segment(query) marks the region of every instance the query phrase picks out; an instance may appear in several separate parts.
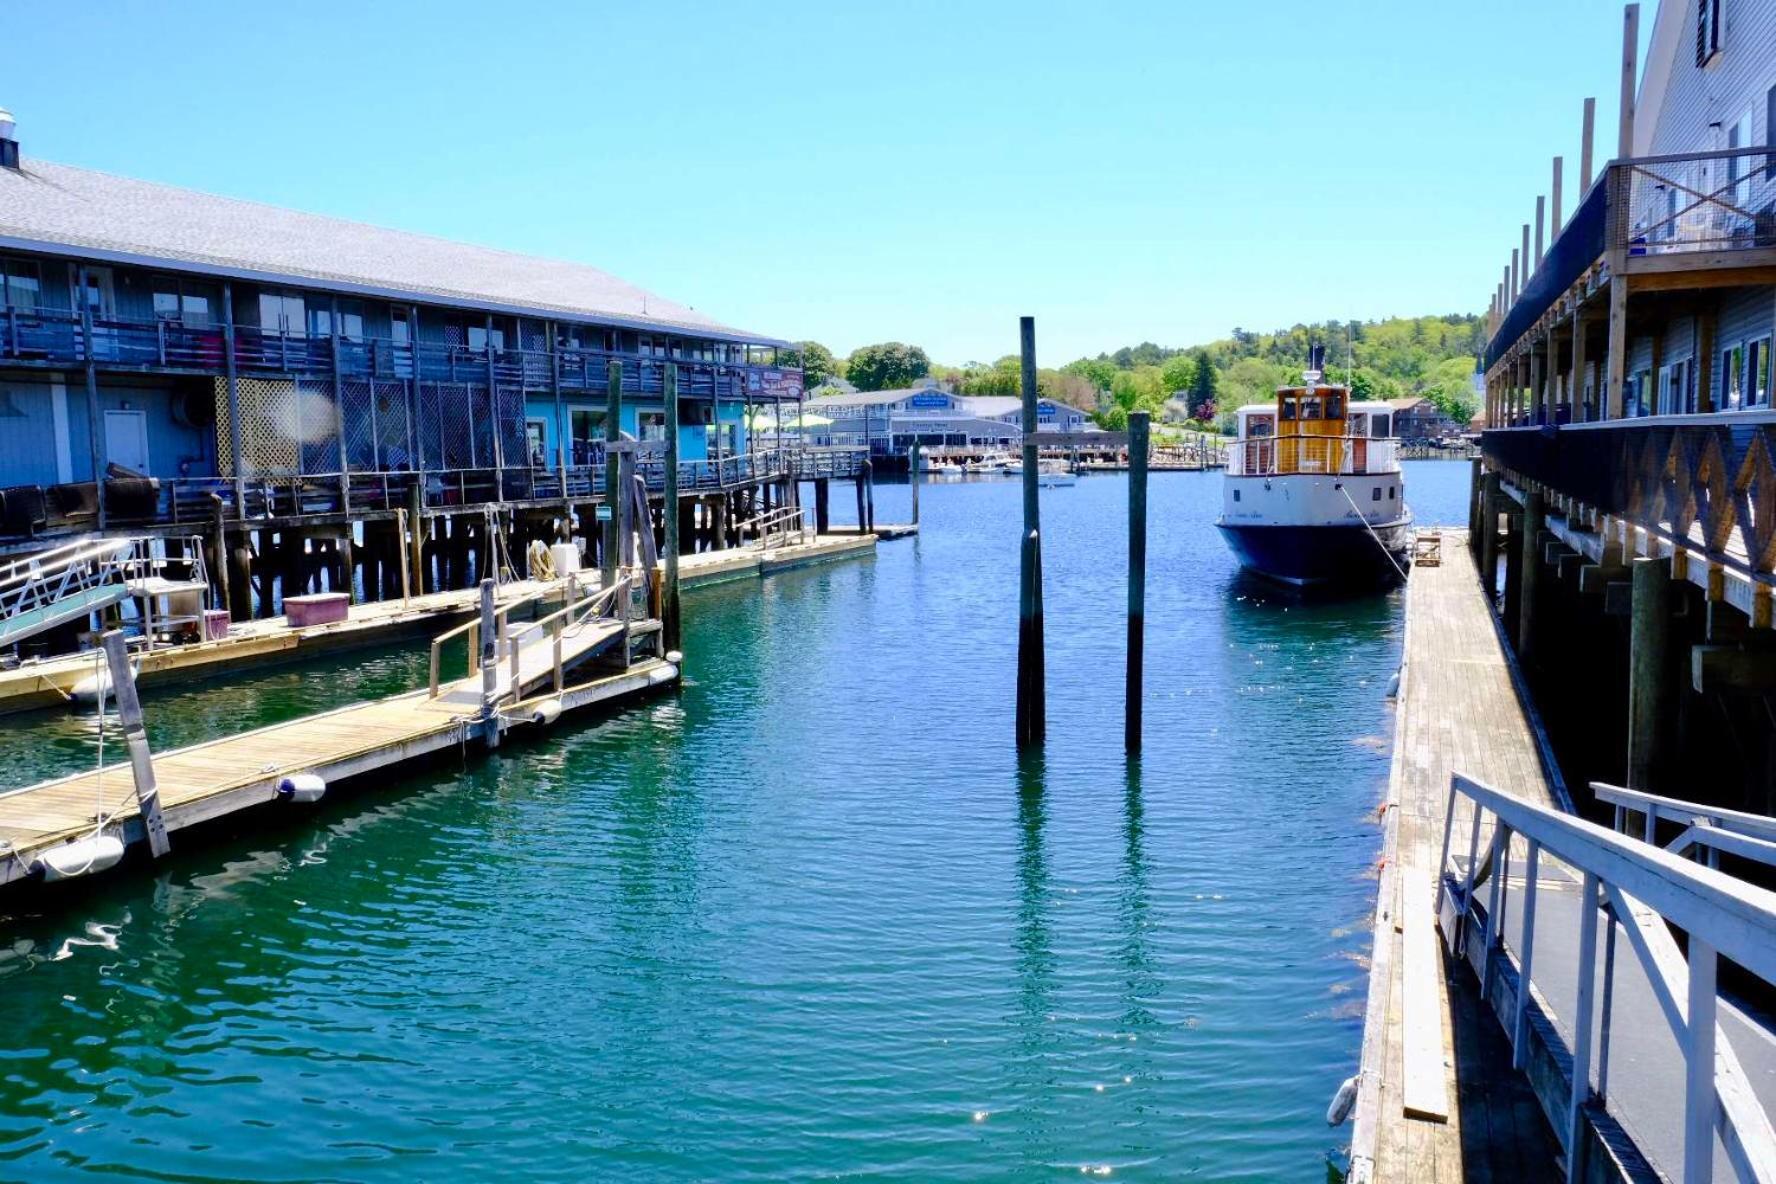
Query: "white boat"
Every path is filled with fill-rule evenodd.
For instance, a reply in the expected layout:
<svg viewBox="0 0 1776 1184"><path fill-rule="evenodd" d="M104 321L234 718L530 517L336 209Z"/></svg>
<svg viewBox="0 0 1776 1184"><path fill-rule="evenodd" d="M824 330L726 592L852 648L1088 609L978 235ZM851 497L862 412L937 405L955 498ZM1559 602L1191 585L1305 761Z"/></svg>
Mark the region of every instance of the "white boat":
<svg viewBox="0 0 1776 1184"><path fill-rule="evenodd" d="M1040 466L1038 472L1038 485L1045 487L1067 487L1077 484L1077 476L1061 462L1053 462Z"/></svg>
<svg viewBox="0 0 1776 1184"><path fill-rule="evenodd" d="M963 474L964 470L959 464L952 462L943 462L936 466L934 470L937 474L945 476L959 476Z"/></svg>
<svg viewBox="0 0 1776 1184"><path fill-rule="evenodd" d="M1010 475L1021 475L1023 472L1023 466L1021 460L1012 460L1006 462L1003 466L1002 471Z"/></svg>
<svg viewBox="0 0 1776 1184"><path fill-rule="evenodd" d="M1348 387L1322 383L1319 369L1308 369L1302 386L1279 387L1275 404L1240 408L1237 439L1229 450L1224 479L1224 509L1217 525L1243 566L1263 576L1298 587L1337 585L1371 586L1396 581L1403 573L1411 538L1412 515L1406 505L1396 439L1391 436L1391 407L1385 402L1350 402Z"/></svg>

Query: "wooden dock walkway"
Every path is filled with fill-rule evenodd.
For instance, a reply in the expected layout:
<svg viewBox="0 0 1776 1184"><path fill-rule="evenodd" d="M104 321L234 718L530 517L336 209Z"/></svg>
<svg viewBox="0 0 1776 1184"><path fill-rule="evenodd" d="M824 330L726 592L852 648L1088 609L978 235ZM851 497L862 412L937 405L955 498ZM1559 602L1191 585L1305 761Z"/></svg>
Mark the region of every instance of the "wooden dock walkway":
<svg viewBox="0 0 1776 1184"><path fill-rule="evenodd" d="M612 613L613 596L626 596L629 584L620 582L610 595L596 594L534 623L504 626L491 681L472 663L469 675L422 689L187 747L151 758L163 822L168 833L277 799L284 778L313 773L329 784L408 762L446 748L491 740L510 728L548 724L557 712L537 713L551 699L563 713L676 681L677 665L659 656L631 661L632 647L639 638L658 648L658 621L627 621ZM45 850L103 831L121 838L126 847L147 838L128 753L120 742L114 760L103 768L0 794L0 886L27 877ZM598 658L608 659L610 672L568 685L568 674ZM438 638L478 629L479 620Z"/></svg>
<svg viewBox="0 0 1776 1184"><path fill-rule="evenodd" d="M1496 1019L1477 1002L1477 991L1466 969L1447 957L1432 913L1451 774L1460 771L1542 805L1560 805L1565 792L1549 774L1535 726L1523 707L1512 666L1485 600L1465 531L1443 530L1439 563L1414 567L1409 577L1406 634L1389 783L1364 1039L1351 1151L1352 1182L1534 1181L1559 1179L1556 1144L1530 1086L1511 1068L1511 1050Z"/></svg>

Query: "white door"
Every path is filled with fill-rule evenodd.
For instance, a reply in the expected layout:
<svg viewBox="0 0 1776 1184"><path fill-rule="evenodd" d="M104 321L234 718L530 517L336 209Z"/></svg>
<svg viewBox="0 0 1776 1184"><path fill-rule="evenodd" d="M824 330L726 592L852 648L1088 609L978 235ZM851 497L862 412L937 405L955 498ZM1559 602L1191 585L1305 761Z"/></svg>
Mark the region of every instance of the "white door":
<svg viewBox="0 0 1776 1184"><path fill-rule="evenodd" d="M145 475L150 472L146 412L138 410L105 410L104 416L106 455L110 463L125 467Z"/></svg>

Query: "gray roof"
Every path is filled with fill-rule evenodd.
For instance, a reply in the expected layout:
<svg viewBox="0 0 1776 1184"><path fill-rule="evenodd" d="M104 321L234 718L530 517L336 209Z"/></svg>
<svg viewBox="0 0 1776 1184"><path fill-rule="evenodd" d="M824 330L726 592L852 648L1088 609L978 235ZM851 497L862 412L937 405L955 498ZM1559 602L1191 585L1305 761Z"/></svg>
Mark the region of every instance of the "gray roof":
<svg viewBox="0 0 1776 1184"><path fill-rule="evenodd" d="M908 388L831 395L809 400L808 407L825 406L837 407L850 406L875 406L895 403L914 395L927 393L942 394L949 393L930 387Z"/></svg>
<svg viewBox="0 0 1776 1184"><path fill-rule="evenodd" d="M510 314L573 319L646 328L670 328L771 344L788 343L727 327L689 307L663 299L591 266L525 255L118 176L81 168L27 159L20 171L0 168L0 246L75 255L177 270L219 273L238 278L350 290L373 296L463 306Z"/></svg>

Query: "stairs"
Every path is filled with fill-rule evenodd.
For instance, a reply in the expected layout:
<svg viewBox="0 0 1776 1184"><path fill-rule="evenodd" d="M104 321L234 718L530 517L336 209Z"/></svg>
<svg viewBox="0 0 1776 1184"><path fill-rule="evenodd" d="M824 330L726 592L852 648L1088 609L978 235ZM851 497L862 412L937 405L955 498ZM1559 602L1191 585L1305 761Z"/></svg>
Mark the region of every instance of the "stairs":
<svg viewBox="0 0 1776 1184"><path fill-rule="evenodd" d="M149 540L135 538L116 538L85 542L46 551L0 566L0 647L8 647L37 634L85 617L92 612L118 603L130 594L127 579L133 560Z"/></svg>

